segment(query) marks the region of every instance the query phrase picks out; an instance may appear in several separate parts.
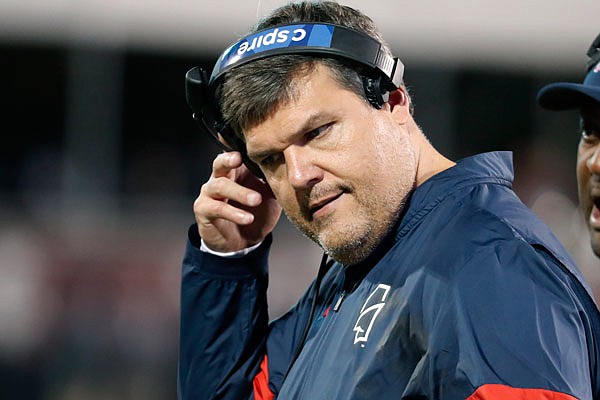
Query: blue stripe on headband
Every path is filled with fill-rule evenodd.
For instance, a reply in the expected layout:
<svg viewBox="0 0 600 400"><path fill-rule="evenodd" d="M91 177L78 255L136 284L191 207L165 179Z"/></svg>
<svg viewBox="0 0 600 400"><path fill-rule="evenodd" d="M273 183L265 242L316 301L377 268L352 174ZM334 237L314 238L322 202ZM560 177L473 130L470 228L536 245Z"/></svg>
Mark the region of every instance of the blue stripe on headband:
<svg viewBox="0 0 600 400"><path fill-rule="evenodd" d="M224 69L250 56L275 49L293 47L330 47L334 29L332 25L314 24L302 24L300 25L294 25L282 26L264 30L250 36L244 38L231 46L221 57L217 63L218 71L213 71L213 76L219 73Z"/></svg>

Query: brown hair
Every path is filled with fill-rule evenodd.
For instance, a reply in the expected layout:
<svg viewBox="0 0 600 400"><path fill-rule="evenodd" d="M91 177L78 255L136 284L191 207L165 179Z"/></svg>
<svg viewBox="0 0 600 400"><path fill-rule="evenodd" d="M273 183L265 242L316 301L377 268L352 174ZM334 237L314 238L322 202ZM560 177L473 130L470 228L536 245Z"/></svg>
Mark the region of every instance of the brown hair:
<svg viewBox="0 0 600 400"><path fill-rule="evenodd" d="M364 98L363 82L355 64L349 61L305 55L278 55L264 59L255 61L233 69L226 74L217 94L224 119L242 139L244 131L262 122L281 105L286 104L295 97L294 78L308 74L320 63L326 65L339 85ZM278 25L302 22L317 22L330 23L350 28L367 34L382 44L383 51L391 55L391 51L376 27L372 19L355 9L330 1L304 1L288 4L277 9L260 21L250 33Z"/></svg>

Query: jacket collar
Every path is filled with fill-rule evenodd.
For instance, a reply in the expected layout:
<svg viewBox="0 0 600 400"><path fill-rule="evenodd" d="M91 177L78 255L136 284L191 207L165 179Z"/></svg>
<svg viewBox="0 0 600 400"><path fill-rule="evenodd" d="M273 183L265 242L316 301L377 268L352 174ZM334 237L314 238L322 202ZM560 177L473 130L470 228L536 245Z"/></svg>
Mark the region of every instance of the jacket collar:
<svg viewBox="0 0 600 400"><path fill-rule="evenodd" d="M485 183L493 183L511 187L514 176L512 153L504 150L504 152L492 152L479 154L459 160L456 165L433 176L416 188L407 202L407 207L401 217L397 237L403 236L410 229L415 222L415 217L426 214L450 193L468 186Z"/></svg>

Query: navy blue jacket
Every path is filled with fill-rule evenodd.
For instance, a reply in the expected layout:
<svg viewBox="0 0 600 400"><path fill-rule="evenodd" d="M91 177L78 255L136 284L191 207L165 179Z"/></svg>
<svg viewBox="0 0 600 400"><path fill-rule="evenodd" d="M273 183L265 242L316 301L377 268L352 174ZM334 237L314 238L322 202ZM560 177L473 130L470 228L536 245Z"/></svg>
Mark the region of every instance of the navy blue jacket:
<svg viewBox="0 0 600 400"><path fill-rule="evenodd" d="M599 314L587 284L565 250L545 225L523 205L511 189L513 174L510 153L489 153L461 160L457 165L427 180L414 191L396 229L379 251L362 265L348 267L335 263L323 278L311 327L299 356L284 379L308 318L311 289L283 316L268 324L266 293L268 280L267 263L270 237L257 249L241 259L223 258L199 251L196 227L192 227L183 265L179 374L179 399L355 399L600 399L599 363L600 339Z"/></svg>

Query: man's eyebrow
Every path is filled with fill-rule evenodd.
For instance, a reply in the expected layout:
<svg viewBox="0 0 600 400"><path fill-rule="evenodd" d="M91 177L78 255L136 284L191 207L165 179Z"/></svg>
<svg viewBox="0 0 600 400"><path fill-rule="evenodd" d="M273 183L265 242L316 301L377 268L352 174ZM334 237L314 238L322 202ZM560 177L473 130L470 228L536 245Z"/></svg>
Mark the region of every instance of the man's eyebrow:
<svg viewBox="0 0 600 400"><path fill-rule="evenodd" d="M330 120L332 118L331 114L322 112L316 112L308 117L302 124L292 135L292 137L296 137L302 135L315 129L322 125L326 120Z"/></svg>
<svg viewBox="0 0 600 400"><path fill-rule="evenodd" d="M332 119L333 117L330 113L316 112L305 119L303 123L288 136L293 138L304 134L313 130L317 128L326 121ZM269 155L274 151L271 150L262 150L264 151L248 152L247 154L249 158L256 160L260 160L265 157Z"/></svg>

